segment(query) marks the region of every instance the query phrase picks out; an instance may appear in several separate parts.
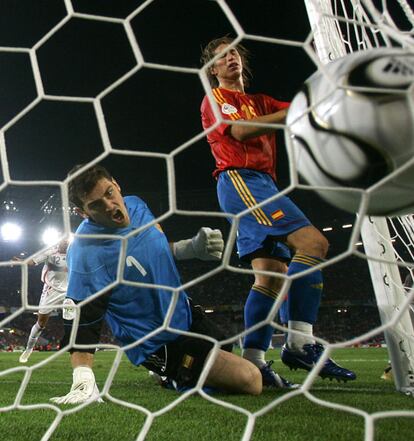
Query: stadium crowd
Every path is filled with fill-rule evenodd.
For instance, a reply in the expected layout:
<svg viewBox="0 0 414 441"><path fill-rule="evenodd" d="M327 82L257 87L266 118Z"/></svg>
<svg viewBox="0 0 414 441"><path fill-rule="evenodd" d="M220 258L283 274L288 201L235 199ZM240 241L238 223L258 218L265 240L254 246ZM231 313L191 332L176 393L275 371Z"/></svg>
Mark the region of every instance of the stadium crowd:
<svg viewBox="0 0 414 441"><path fill-rule="evenodd" d="M381 324L365 262L359 259L350 259L325 270L326 289L319 315L319 320L315 328L316 335L330 342L346 341L363 334ZM246 289L251 283L251 275L225 270L191 287L187 292L195 304L200 304L225 331L230 337L243 331L243 306L245 301ZM6 324L0 331L0 351L23 349L33 320L33 311L27 311ZM51 316L50 321L35 350L57 350L63 333L63 328L60 313ZM180 262L178 266L184 283L212 270L217 264L209 262ZM1 289L0 320L5 318L20 306L21 299L18 290L10 291L4 285ZM32 305L37 305L40 288L38 271L30 271L29 276L29 300ZM19 274L15 272L15 276L8 275L9 286L19 286ZM104 329L102 343L109 343L113 342L109 329ZM374 344L383 341L383 334L369 340ZM234 263L236 269L239 264L235 258ZM352 281L359 280L357 285ZM277 329L274 333L281 334Z"/></svg>

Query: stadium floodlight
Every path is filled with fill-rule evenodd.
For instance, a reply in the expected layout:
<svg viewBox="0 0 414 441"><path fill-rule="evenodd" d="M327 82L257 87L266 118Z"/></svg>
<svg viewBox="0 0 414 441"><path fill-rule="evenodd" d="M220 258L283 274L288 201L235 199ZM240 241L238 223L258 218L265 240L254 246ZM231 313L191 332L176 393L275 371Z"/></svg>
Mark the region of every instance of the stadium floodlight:
<svg viewBox="0 0 414 441"><path fill-rule="evenodd" d="M46 245L51 246L57 243L61 237L61 233L55 228L53 227L49 227L47 228L46 228L42 235L42 242Z"/></svg>
<svg viewBox="0 0 414 441"><path fill-rule="evenodd" d="M18 240L21 236L22 232L22 228L18 225L14 223L9 222L5 222L1 227L1 235L3 240L6 241L14 241Z"/></svg>

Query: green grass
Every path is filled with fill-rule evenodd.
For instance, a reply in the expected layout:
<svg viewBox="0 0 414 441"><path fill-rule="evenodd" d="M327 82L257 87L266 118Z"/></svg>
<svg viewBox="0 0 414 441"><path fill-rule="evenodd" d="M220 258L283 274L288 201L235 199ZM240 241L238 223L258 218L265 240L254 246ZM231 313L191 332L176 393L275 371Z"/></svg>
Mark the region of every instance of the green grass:
<svg viewBox="0 0 414 441"><path fill-rule="evenodd" d="M67 353L62 355L48 364L33 371L28 385L21 400L22 409L16 409L13 405L24 377L23 371L0 376L0 409L14 408L0 414L0 441L41 440L59 413L51 408L25 410L24 406L36 404L48 404L49 397L67 394L71 384L71 370ZM338 410L313 402L302 394L284 401L256 418L252 437L253 441L365 441L365 422L362 416L343 410ZM371 348L367 349L346 349L336 351L335 358L338 362L356 371L358 376L356 381L346 384L317 379L310 390L312 396L324 402L345 405L369 413L384 411L408 410L414 412L414 398L395 392L393 384L379 379L387 362L387 352L383 349ZM192 441L241 440L247 423L247 415L213 403L194 394L169 411L155 418L146 437L150 441ZM100 440L121 441L135 440L143 427L146 417L145 413L106 400L106 404L92 404L72 414L65 414L50 439L54 441L85 440L91 441ZM110 391L113 397L145 408L152 412L158 411L181 396L177 393L162 389L152 381L145 369L134 367L123 357ZM414 438L414 417L393 417L379 420L374 425L374 441L410 440ZM259 411L287 393L276 390L265 390L261 396L255 397L219 394L213 397L253 412ZM114 359L114 352L98 352L96 356L96 361L94 369L98 385L102 387ZM306 377L306 372L290 372L281 364L277 351L270 351L269 358L274 357L276 370L293 381L303 382ZM18 353L0 353L0 372L18 365ZM27 366L35 366L51 354L34 353ZM60 406L63 411L71 410L74 406Z"/></svg>

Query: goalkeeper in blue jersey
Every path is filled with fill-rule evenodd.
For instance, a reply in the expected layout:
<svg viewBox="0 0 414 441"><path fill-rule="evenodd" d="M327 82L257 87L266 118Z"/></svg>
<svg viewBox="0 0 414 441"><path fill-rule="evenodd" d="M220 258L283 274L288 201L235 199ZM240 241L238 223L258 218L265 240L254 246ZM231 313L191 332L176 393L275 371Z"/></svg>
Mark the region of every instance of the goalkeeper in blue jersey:
<svg viewBox="0 0 414 441"><path fill-rule="evenodd" d="M75 239L69 249L67 258L69 279L64 311L65 331L62 347L68 345L71 333L76 333L75 347L70 349L73 372L73 383L70 392L64 396L51 399L60 404L71 404L100 399L92 369L95 349L99 341L101 326L104 319L134 365L142 365L154 372L172 379L181 387L190 387L196 384L214 344L204 338L183 335L173 331L185 331L207 335L218 340L223 339L219 329L191 305L185 292L180 290L175 298L171 289L181 286L173 255L177 258L205 257L209 254L208 241L198 235L192 239L175 243L172 252L165 236L158 225L146 226L155 220L147 205L136 196L122 197L119 186L106 169L97 165L74 177L69 184L69 198L84 219L77 231ZM262 379L259 371L251 362L220 348L217 353L204 385L228 391L258 395L262 389ZM72 326L78 310L80 313L79 326ZM74 306L92 296L92 300L79 307ZM126 236L125 250L121 244ZM76 345L90 345L87 349ZM141 282L146 286L136 286Z"/></svg>

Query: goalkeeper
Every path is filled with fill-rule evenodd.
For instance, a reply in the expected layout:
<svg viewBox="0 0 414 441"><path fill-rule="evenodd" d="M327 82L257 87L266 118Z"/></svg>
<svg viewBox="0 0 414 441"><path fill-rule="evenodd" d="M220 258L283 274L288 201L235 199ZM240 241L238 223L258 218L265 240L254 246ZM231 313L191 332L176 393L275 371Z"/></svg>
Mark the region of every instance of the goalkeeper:
<svg viewBox="0 0 414 441"><path fill-rule="evenodd" d="M213 346L212 342L202 338L178 334L174 331L186 331L207 335L219 341L222 337L216 328L194 309L184 291L178 292L175 305L172 291L162 287L176 288L182 285L166 237L157 225L145 227L155 219L143 200L134 196L122 197L119 186L106 169L97 165L74 177L69 184L69 198L84 219L77 231L77 236L69 248L67 260L69 272L69 281L63 316L65 323L65 334L61 347L67 346L72 332L76 333L76 344L91 346L87 348L74 347L70 349L73 372L73 383L70 392L66 396L53 398L54 402L61 404L72 404L100 399L92 369L95 347L99 341L101 326L105 319L121 346L127 346L125 353L134 365L142 365L160 375L167 376L183 387L195 386ZM251 362L219 348L204 385L228 391L258 395L262 389L260 372ZM197 249L204 240L198 235L194 239L175 243L173 249L177 258L208 257L212 252L218 259L221 255L222 244L216 251L207 249ZM118 277L119 259L126 259L122 278ZM128 236L125 255L121 253L122 237ZM75 305L89 298L99 292L100 294L79 308ZM79 327L72 327L77 311L80 311ZM160 329L165 323L168 314L168 330ZM138 287L133 283L142 283L147 285ZM72 173L79 171L78 165ZM112 239L108 235L119 236Z"/></svg>

